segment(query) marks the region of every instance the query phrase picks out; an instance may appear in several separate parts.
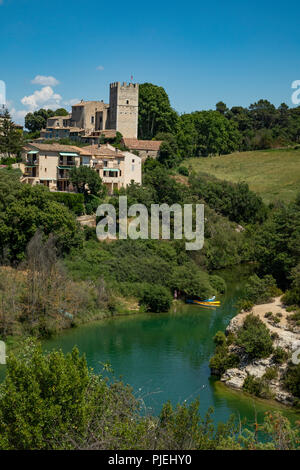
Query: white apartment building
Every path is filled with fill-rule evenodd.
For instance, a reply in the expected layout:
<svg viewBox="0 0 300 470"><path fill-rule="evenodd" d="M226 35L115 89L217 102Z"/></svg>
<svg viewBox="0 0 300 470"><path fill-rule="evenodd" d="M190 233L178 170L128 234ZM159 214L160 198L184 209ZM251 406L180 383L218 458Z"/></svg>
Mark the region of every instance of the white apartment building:
<svg viewBox="0 0 300 470"><path fill-rule="evenodd" d="M42 184L48 187L52 191L75 191L69 179L69 173L72 168L82 165L88 166L97 171L103 182L107 187L110 194L116 189L129 185L131 181L141 184L142 180L142 171L141 158L129 152L119 150L109 145L99 145L80 148L75 146L41 143L30 143L23 149L22 156L22 164L21 168L23 172L22 182L34 185L37 184Z"/></svg>

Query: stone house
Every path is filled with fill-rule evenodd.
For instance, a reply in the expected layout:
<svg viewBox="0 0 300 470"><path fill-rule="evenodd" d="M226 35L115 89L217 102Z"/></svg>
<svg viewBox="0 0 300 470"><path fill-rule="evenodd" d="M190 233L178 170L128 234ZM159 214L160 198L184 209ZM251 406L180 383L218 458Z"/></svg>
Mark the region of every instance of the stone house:
<svg viewBox="0 0 300 470"><path fill-rule="evenodd" d="M110 145L106 144L107 145L92 145L83 148L81 154L81 164L89 166L97 171L103 182L107 186L109 194L113 193L114 189L119 189L128 185L133 181L138 184L142 184L142 177L141 158L127 151L121 151Z"/></svg>
<svg viewBox="0 0 300 470"><path fill-rule="evenodd" d="M48 119L46 129L41 130L41 136L43 139L64 138L64 137L78 139L85 138L93 135L99 139L102 131L111 130L120 132L124 137L137 138L138 118L138 104L139 88L138 84L114 82L110 84L110 90L109 105L101 101L82 101L72 106L72 113L68 116L56 116Z"/></svg>
<svg viewBox="0 0 300 470"><path fill-rule="evenodd" d="M38 143L34 142L26 145L23 150L22 155L22 163L23 175L20 181L33 185L38 184L42 184L46 186L52 191L75 191L69 180L69 173L70 169L81 165L88 166L97 171L103 182L107 187L109 193L113 193L115 188L125 187L133 181L141 185L141 159L137 156L129 152L123 152L109 145L93 145L81 148L74 146L56 144Z"/></svg>
<svg viewBox="0 0 300 470"><path fill-rule="evenodd" d="M145 140L141 140L130 138L123 137L122 142L124 146L130 149L130 151L137 153L141 157L143 162L149 157L153 158L157 158L159 154L160 147L162 143L162 141Z"/></svg>

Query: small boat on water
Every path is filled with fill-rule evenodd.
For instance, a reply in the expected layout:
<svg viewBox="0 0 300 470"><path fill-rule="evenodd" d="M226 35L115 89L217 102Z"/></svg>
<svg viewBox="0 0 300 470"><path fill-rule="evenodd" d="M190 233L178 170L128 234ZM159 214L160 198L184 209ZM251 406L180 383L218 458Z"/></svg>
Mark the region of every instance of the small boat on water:
<svg viewBox="0 0 300 470"><path fill-rule="evenodd" d="M216 296L214 296L209 299L204 300L203 302L214 302L216 298Z"/></svg>
<svg viewBox="0 0 300 470"><path fill-rule="evenodd" d="M210 299L204 300L192 299L188 299L187 298L186 303L193 304L206 307L220 307L221 304L220 301L215 301L215 296Z"/></svg>

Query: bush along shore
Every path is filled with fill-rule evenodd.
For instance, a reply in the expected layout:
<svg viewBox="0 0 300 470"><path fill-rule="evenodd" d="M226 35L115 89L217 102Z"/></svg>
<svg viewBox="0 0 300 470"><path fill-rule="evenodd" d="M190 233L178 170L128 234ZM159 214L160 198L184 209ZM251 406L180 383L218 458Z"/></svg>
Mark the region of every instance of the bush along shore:
<svg viewBox="0 0 300 470"><path fill-rule="evenodd" d="M253 276L249 281L246 291L246 298L254 286L270 284L261 298L261 303L253 306L249 300L245 300L240 303L247 309L241 309L240 313L231 320L225 332L218 332L214 339L216 345L215 354L210 361L211 373L217 376L228 386L261 398L273 399L285 405L294 406L300 409L300 365L297 359L300 354L300 331L299 316L296 307L286 307L283 302L285 297L279 296L270 299L270 293L276 293L277 288L268 279L258 283L257 276Z"/></svg>

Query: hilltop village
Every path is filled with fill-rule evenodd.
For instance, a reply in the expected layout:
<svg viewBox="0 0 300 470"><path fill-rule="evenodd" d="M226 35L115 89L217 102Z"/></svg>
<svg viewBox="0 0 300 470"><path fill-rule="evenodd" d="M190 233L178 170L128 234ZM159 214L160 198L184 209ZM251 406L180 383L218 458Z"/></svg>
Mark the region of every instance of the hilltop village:
<svg viewBox="0 0 300 470"><path fill-rule="evenodd" d="M54 116L47 119L46 128L41 130L39 138L27 144L22 151L22 162L17 165L22 171L21 181L32 185L41 184L46 186L52 191L64 191L73 192L74 188L69 179L69 171L75 167L85 166L94 169L101 178L103 183L107 188L109 194L113 193L114 189L125 187L132 181L141 185L142 179L142 162L148 157L157 158L162 141L144 140L138 140L138 113L139 85L135 83L123 83L118 82L110 84L109 104L99 101L83 101L73 105L71 113L65 116ZM110 144L117 136L121 137L120 148L117 148ZM58 141L62 139L74 140L74 145L61 145Z"/></svg>

